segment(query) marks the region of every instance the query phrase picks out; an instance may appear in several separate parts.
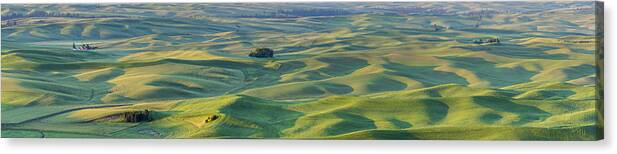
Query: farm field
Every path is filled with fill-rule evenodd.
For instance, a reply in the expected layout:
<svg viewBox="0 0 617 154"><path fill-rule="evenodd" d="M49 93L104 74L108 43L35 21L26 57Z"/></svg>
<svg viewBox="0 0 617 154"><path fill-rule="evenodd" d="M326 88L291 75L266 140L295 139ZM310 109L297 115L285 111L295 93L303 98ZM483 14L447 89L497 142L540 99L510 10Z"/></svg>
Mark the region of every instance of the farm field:
<svg viewBox="0 0 617 154"><path fill-rule="evenodd" d="M1 117L3 138L209 138L330 139L507 140L597 140L603 138L602 94L601 55L598 25L597 2L502 2L312 3L96 4L2 4L1 63ZM273 57L247 56L258 49L273 52Z"/></svg>

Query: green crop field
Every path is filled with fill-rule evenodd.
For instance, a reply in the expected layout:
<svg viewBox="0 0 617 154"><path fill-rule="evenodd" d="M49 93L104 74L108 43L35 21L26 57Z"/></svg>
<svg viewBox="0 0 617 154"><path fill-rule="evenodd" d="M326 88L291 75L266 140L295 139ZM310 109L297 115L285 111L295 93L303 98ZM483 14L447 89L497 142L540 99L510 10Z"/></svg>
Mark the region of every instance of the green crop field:
<svg viewBox="0 0 617 154"><path fill-rule="evenodd" d="M514 140L597 140L603 138L603 119L601 61L600 17L594 14L602 11L597 2L471 2L449 3L444 2L382 3L220 3L190 4L6 4L1 6L2 19L1 48L1 100L2 138L234 138L321 139ZM272 50L273 57L248 56L254 53L267 55Z"/></svg>

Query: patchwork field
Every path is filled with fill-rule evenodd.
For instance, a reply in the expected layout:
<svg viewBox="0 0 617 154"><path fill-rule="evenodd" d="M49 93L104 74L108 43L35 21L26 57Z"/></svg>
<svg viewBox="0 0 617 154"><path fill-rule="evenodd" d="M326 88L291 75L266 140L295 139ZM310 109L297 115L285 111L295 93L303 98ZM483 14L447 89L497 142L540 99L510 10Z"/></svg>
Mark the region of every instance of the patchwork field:
<svg viewBox="0 0 617 154"><path fill-rule="evenodd" d="M411 3L226 3L200 4L156 4L2 5L1 84L2 137L65 138L270 138L297 139L471 139L492 140L599 140L603 135L601 89L597 86L599 65L597 60L599 43L595 12L601 9L592 2L506 2L472 3L415 2ZM268 48L274 50L274 58L259 58L247 56L257 48ZM99 48L85 51L70 49L74 43L88 43Z"/></svg>

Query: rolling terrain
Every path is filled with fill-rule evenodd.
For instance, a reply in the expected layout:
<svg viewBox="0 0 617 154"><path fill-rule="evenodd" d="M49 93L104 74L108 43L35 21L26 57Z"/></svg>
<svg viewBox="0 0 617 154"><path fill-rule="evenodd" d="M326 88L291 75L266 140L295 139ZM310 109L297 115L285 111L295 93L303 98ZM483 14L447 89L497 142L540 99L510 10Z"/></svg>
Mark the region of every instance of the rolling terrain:
<svg viewBox="0 0 617 154"><path fill-rule="evenodd" d="M419 3L337 3L338 8L329 3L289 3L153 4L2 5L1 83L2 137L151 138L271 138L294 139L430 139L533 140L596 140L602 138L603 128L597 84L595 2L563 2ZM274 58L256 58L247 56L254 48L272 48L275 52ZM73 51L70 46L75 42L93 44L101 48L89 51ZM147 121L129 122L124 117L144 111L149 112ZM476 43L499 37L500 43Z"/></svg>

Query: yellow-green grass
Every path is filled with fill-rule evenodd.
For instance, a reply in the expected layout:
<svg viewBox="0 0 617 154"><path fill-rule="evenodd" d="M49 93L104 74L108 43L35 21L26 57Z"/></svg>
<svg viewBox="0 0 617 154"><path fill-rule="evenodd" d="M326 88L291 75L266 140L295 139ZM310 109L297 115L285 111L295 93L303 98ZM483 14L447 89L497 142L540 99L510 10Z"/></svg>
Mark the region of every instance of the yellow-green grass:
<svg viewBox="0 0 617 154"><path fill-rule="evenodd" d="M155 5L145 5L140 9L149 10L153 13L134 13L130 17L94 9L95 15L120 15L113 17L89 18L68 18L56 17L19 19L23 25L2 28L2 137L86 137L131 138L274 138L297 139L473 139L496 140L593 140L601 138L598 120L595 52L595 43L579 43L593 41L593 23L587 14L577 15L566 9L554 9L551 14L501 14L483 17L479 26L477 17L369 13L344 16L310 17L276 19L256 18L235 18L200 16L201 12ZM125 122L118 114L146 110L152 111L153 121L138 123ZM245 56L248 52L259 47L268 47L277 51L274 58L262 59ZM91 42L102 48L94 51L80 52L69 49L73 42L82 43ZM421 6L436 6L457 10L464 7L476 12L477 3L463 3L458 7L423 2ZM474 39L501 38L502 44L473 44ZM221 10L208 7L187 4L185 8L205 10ZM231 14L238 8L231 5L221 12ZM435 32L432 23L449 28ZM259 11L262 4L241 11ZM490 7L504 7L499 3Z"/></svg>
<svg viewBox="0 0 617 154"><path fill-rule="evenodd" d="M167 102L154 102L121 107L79 110L65 114L65 118L84 122L120 127L125 124L112 121L105 122L105 118L124 112L148 109L165 115L141 126L158 132L162 136L150 136L148 137L191 138L213 137L218 138L288 138L323 139L327 138L340 139L472 139L505 140L519 139L524 140L586 140L595 139L595 112L593 100L586 100L549 99L539 100L513 99L509 97L515 93L496 89L470 88L459 85L448 85L416 90L408 90L364 96L334 96L308 102L283 102L271 101L243 95L218 97ZM222 117L212 122L206 122L205 119L214 115ZM126 131L136 131L128 127ZM107 132L99 135L112 135ZM122 134L123 130L114 133ZM537 102L544 105L536 106ZM459 95L446 95L454 93Z"/></svg>

